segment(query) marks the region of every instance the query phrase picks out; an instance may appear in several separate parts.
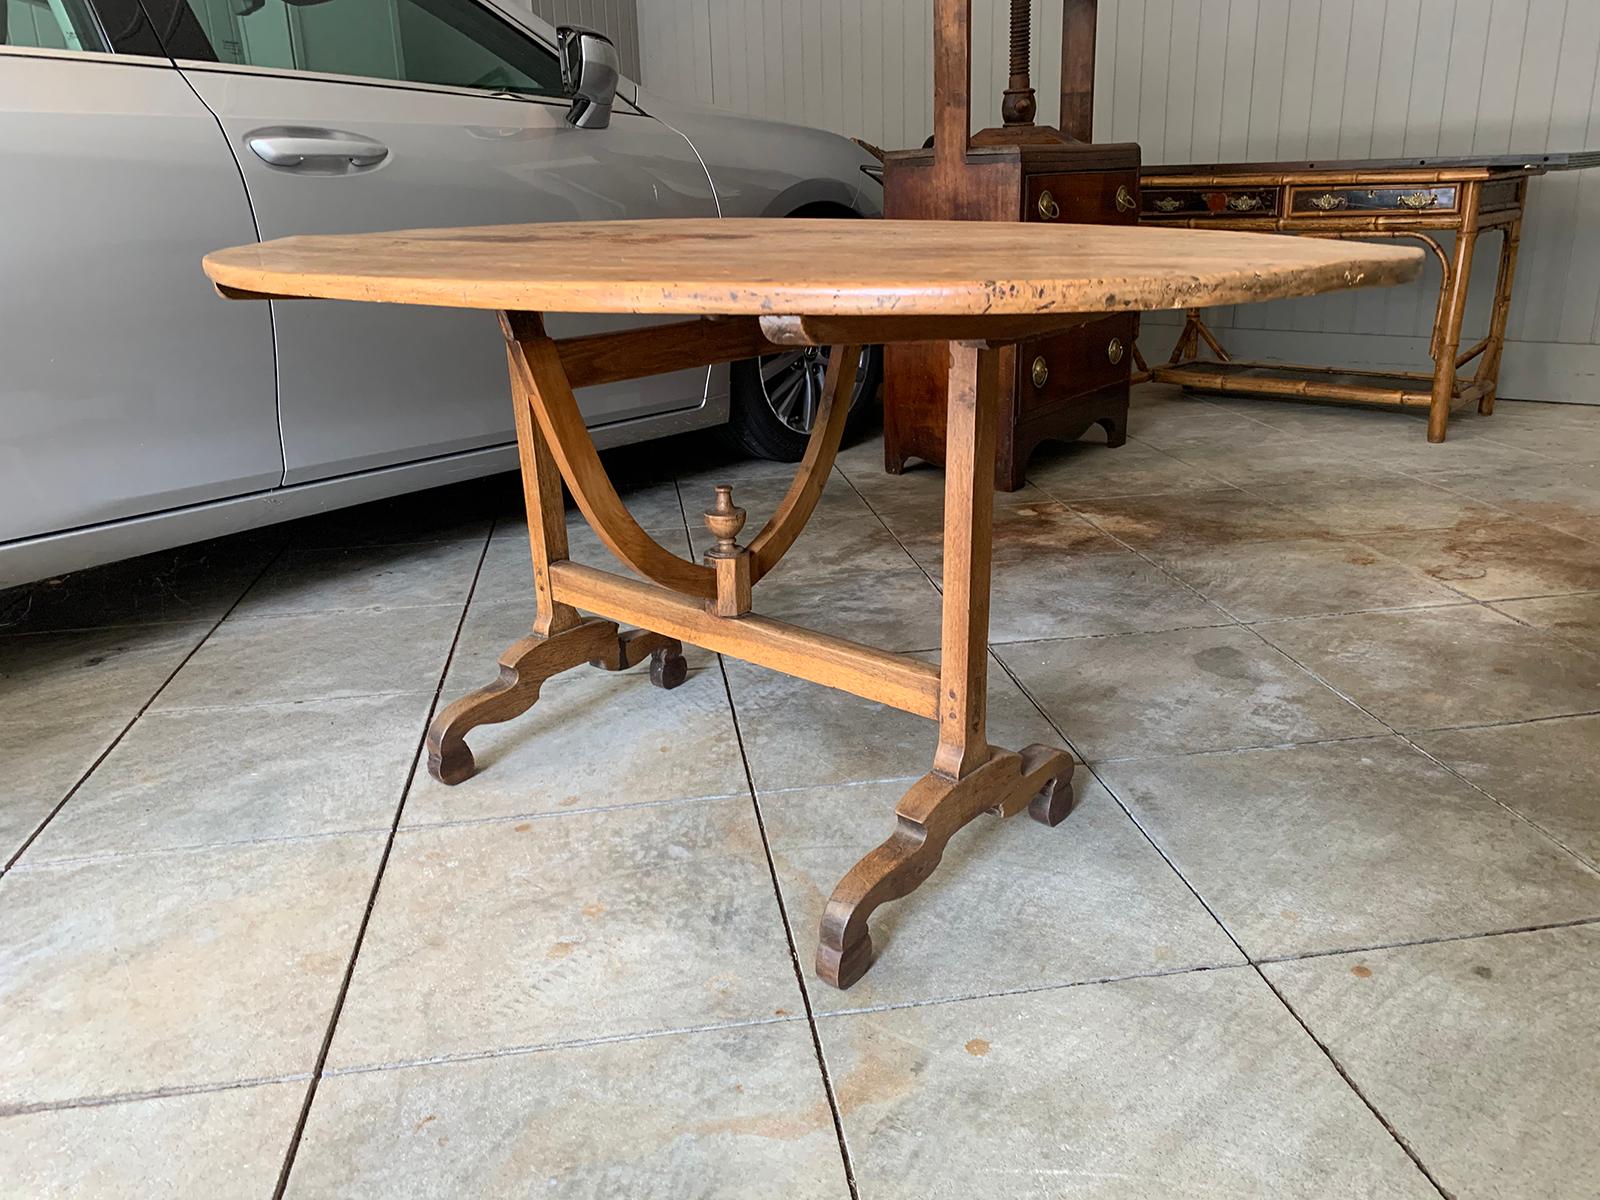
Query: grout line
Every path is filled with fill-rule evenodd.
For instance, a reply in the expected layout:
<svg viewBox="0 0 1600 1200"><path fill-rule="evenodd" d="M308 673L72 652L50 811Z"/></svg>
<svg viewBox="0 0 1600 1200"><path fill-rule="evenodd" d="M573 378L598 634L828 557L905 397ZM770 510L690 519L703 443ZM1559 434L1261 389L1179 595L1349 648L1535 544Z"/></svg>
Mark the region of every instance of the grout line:
<svg viewBox="0 0 1600 1200"><path fill-rule="evenodd" d="M1588 926L1600 924L1600 913L1594 916L1497 929L1434 936L1334 949L1304 951L1300 953L1258 957L1251 960L1251 966L1262 966L1339 956L1477 940Z"/></svg>
<svg viewBox="0 0 1600 1200"><path fill-rule="evenodd" d="M1307 1022L1261 969L1259 965L1252 964L1252 968L1307 1036L1317 1047L1346 1084L1426 1179L1438 1194L1446 1200L1456 1200L1455 1195L1444 1188L1409 1143L1366 1095L1325 1042L1315 1034Z"/></svg>
<svg viewBox="0 0 1600 1200"><path fill-rule="evenodd" d="M0 868L0 879L9 872L90 777L118 746L164 691L235 610L250 590L271 568L283 554L285 546L281 544L252 579L243 588L233 602L200 638L156 688L126 724L114 737L8 860Z"/></svg>
<svg viewBox="0 0 1600 1200"><path fill-rule="evenodd" d="M558 1041L443 1054L424 1058L330 1068L323 1070L323 1078L332 1078L435 1066L446 1066L578 1049L709 1033L798 1023L805 1018L797 1014L786 1016L773 1016L698 1025L681 1026L569 1039Z"/></svg>
<svg viewBox="0 0 1600 1200"><path fill-rule="evenodd" d="M195 1084L128 1092L103 1094L57 1101L48 1101L0 1106L0 1119L29 1114L111 1106L128 1103L194 1095L203 1095L277 1084L305 1081L311 1078L308 1072L294 1074L256 1077L223 1082Z"/></svg>
<svg viewBox="0 0 1600 1200"><path fill-rule="evenodd" d="M479 817L465 817L403 824L398 831L402 834L430 831L478 827L515 822L555 820L570 816L601 813L612 813L666 807L683 804L702 804L741 798L744 793L734 792L682 797L669 797L651 800L567 808L556 811L535 811Z"/></svg>
<svg viewBox="0 0 1600 1200"><path fill-rule="evenodd" d="M333 1006L299 1114L290 1138L271 1200L281 1200L286 1190L337 1027L342 1014L359 956L397 835L407 799L424 752L427 730L436 712L486 558L496 522L492 519L485 533L472 579L467 591L450 645L438 675L438 682L414 753L410 771L402 788Z"/></svg>
<svg viewBox="0 0 1600 1200"><path fill-rule="evenodd" d="M1077 988L1153 979L1161 979L1219 971L1248 971L1253 964L1243 961L1235 963L1214 963L1038 984L988 991L883 1003L855 1008L827 1010L817 1015L819 1019L850 1017L947 1005L1071 990Z"/></svg>
<svg viewBox="0 0 1600 1200"><path fill-rule="evenodd" d="M723 659L719 654L718 660L723 669L723 682L748 787L748 791L788 948L796 983L813 1043L813 1047L833 1122L847 1184L852 1200L861 1199L837 1097L822 1045L792 926L773 859L770 841L757 791L749 765L735 704Z"/></svg>
<svg viewBox="0 0 1600 1200"><path fill-rule="evenodd" d="M216 841L76 855L19 864L10 869L20 875L41 874L49 871L74 868L80 866L144 860L162 857L264 846L300 844L386 832L386 826L366 825L301 834L267 835L230 841Z"/></svg>

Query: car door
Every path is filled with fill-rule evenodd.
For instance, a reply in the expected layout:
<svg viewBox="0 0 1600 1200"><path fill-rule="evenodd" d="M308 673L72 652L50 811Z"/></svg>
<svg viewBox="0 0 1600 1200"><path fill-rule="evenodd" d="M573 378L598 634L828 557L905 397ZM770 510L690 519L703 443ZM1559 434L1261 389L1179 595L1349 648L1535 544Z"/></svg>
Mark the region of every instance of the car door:
<svg viewBox="0 0 1600 1200"><path fill-rule="evenodd" d="M558 59L525 27L473 0L155 0L156 23L183 72L220 122L244 175L263 239L289 235L540 221L716 215L716 204L704 168L683 137L620 103L608 130L578 130L567 125ZM287 484L506 442L513 436L498 323L490 313L299 301L273 303ZM705 372L696 371L596 390L579 398L592 427L703 404ZM550 328L559 335L608 324L555 319Z"/></svg>
<svg viewBox="0 0 1600 1200"><path fill-rule="evenodd" d="M281 479L269 313L221 304L197 265L207 248L256 236L244 188L217 124L164 56L136 0L107 0L97 11L81 0L0 0L0 542L62 531L271 487Z"/></svg>

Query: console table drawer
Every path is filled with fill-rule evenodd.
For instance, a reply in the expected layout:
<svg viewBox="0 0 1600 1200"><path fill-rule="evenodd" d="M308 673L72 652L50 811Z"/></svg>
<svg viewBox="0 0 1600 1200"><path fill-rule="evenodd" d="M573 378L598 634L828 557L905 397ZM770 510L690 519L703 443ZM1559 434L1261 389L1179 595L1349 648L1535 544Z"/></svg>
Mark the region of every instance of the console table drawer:
<svg viewBox="0 0 1600 1200"><path fill-rule="evenodd" d="M1208 188L1196 187L1173 187L1169 188L1151 188L1144 191L1142 201L1142 215L1147 219L1188 219L1207 216L1232 218L1257 216L1272 217L1278 213L1278 190L1273 187Z"/></svg>
<svg viewBox="0 0 1600 1200"><path fill-rule="evenodd" d="M1290 212L1297 216L1365 216L1380 214L1454 213L1457 208L1459 192L1456 184L1436 184L1419 186L1385 185L1374 187L1330 187L1298 184L1291 189Z"/></svg>
<svg viewBox="0 0 1600 1200"><path fill-rule="evenodd" d="M1108 224L1134 224L1139 218L1139 183L1137 171L1096 171L1067 174L1034 175L1028 178L1023 219L1027 221L1045 222Z"/></svg>

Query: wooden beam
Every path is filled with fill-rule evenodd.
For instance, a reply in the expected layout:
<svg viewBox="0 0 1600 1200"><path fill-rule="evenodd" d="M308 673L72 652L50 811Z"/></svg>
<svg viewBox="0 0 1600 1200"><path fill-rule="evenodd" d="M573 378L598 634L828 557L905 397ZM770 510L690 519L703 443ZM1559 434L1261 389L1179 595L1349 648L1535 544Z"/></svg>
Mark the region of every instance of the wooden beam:
<svg viewBox="0 0 1600 1200"><path fill-rule="evenodd" d="M938 715L939 668L931 664L752 614L732 619L715 616L700 602L654 585L568 561L551 564L556 595L566 603L747 661L930 719Z"/></svg>
<svg viewBox="0 0 1600 1200"><path fill-rule="evenodd" d="M768 342L756 317L738 317L725 319L705 319L563 339L555 342L571 388L589 387L755 357L783 349Z"/></svg>

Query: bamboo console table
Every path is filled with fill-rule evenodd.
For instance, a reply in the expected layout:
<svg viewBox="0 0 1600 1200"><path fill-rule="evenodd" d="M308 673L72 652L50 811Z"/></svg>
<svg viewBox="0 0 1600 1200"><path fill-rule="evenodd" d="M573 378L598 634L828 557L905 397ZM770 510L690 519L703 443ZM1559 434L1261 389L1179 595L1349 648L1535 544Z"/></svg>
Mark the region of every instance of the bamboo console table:
<svg viewBox="0 0 1600 1200"><path fill-rule="evenodd" d="M1550 171L1600 166L1600 152L1286 163L1233 163L1150 167L1141 176L1141 220L1150 224L1307 234L1323 238L1410 239L1421 242L1439 261L1443 275L1430 341L1431 373L1397 372L1234 361L1192 307L1169 361L1152 369L1151 378L1200 390L1283 399L1319 399L1368 404L1428 407L1428 441L1443 442L1452 405L1476 401L1481 414L1493 413L1529 179ZM1499 231L1501 248L1489 331L1464 351L1460 346L1473 253L1480 234ZM1454 233L1454 247L1447 253L1435 233ZM1215 355L1215 362L1199 359L1201 342ZM1462 380L1460 370L1477 359L1472 377Z"/></svg>
<svg viewBox="0 0 1600 1200"><path fill-rule="evenodd" d="M991 747L985 730L993 475L1003 348L1110 312L1238 303L1404 281L1418 274L1422 252L1406 248L1133 227L803 220L707 220L555 224L286 239L221 251L205 258L206 271L227 298L321 298L498 310L506 341L531 547L532 629L501 656L497 681L445 707L428 731L429 769L445 783L460 783L475 772L465 735L479 725L510 720L532 707L546 678L585 663L617 671L651 659L651 681L668 689L684 681L683 640L921 716L938 726L932 769L898 802L895 832L844 876L824 910L816 964L824 981L848 988L870 965L869 914L915 889L936 867L951 836L981 813L1030 814L1052 827L1072 808L1072 759L1061 749L1035 745L1018 752ZM759 616L752 612L752 589L784 557L813 513L835 459L862 344L930 340L949 342L948 453L945 488L942 653L938 666ZM719 486L706 516L717 543L702 562L687 561L653 541L629 515L600 462L574 395L575 388L751 357L798 345L837 346L809 448L778 511L751 540L738 542L745 515ZM542 312L684 314L688 322L555 341L545 333ZM598 536L637 579L569 560L562 480Z"/></svg>

